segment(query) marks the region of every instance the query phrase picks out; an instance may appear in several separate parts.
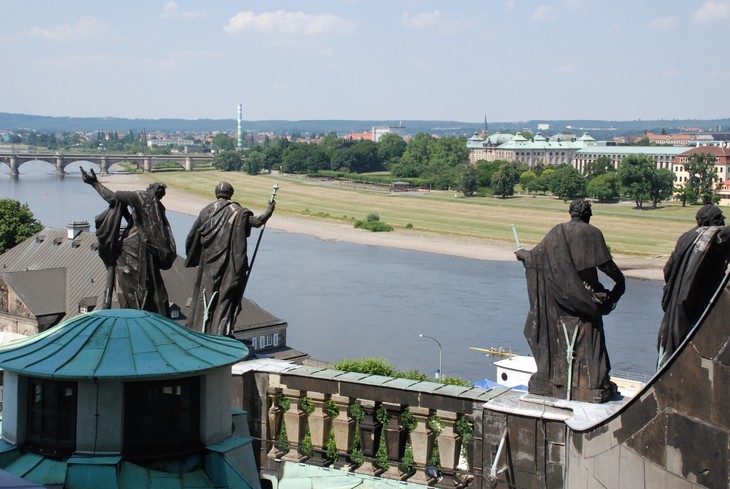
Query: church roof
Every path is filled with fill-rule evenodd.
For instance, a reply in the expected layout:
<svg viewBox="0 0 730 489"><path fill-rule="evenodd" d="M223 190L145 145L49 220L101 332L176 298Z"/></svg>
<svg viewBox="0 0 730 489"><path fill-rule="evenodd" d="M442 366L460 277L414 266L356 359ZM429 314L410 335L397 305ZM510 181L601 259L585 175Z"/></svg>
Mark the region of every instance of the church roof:
<svg viewBox="0 0 730 489"><path fill-rule="evenodd" d="M0 369L42 378L67 379L122 379L159 378L197 373L238 362L247 356L249 350L243 343L231 338L192 331L165 317L145 311L122 309L110 309L79 315L39 334L0 346Z"/></svg>

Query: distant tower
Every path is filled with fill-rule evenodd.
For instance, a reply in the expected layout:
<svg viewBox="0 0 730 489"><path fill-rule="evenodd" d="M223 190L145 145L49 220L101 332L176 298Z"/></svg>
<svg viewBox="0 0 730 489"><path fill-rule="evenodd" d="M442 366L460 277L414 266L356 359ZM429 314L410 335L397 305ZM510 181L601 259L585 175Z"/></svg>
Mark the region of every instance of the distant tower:
<svg viewBox="0 0 730 489"><path fill-rule="evenodd" d="M238 107L237 130L237 138L238 136L237 145L237 149L242 152L243 148L243 141L242 118L242 104L239 104Z"/></svg>
<svg viewBox="0 0 730 489"><path fill-rule="evenodd" d="M484 120L484 125L483 134L488 135L489 133L488 129L487 118L486 114L485 113Z"/></svg>

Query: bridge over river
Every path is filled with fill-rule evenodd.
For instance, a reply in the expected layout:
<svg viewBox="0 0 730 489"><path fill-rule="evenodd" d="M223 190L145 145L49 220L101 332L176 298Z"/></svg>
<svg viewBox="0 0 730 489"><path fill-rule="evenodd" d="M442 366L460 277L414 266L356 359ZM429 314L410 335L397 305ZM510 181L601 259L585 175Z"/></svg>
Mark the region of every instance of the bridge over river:
<svg viewBox="0 0 730 489"><path fill-rule="evenodd" d="M79 162L90 162L99 166L101 174L106 174L114 164L125 162L135 164L145 172L151 172L157 166L163 163L172 162L176 163L186 171L191 171L198 165L210 163L213 158L213 154L185 154L163 155L129 154L91 154L81 153L75 154L71 153L67 154L56 152L29 152L25 153L0 153L0 162L9 166L11 175L18 175L20 166L31 161L43 161L55 166L57 174L64 174L66 166Z"/></svg>

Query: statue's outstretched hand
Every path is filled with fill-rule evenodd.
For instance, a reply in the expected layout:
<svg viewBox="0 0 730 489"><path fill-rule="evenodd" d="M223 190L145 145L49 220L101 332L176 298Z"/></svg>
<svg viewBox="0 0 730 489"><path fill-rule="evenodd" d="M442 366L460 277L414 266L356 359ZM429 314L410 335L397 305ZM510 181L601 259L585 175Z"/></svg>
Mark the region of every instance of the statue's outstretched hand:
<svg viewBox="0 0 730 489"><path fill-rule="evenodd" d="M268 208L269 212L273 213L274 209L275 211L276 201L270 201L268 205Z"/></svg>
<svg viewBox="0 0 730 489"><path fill-rule="evenodd" d="M98 181L97 177L93 168L90 168L90 174L85 172L84 168L80 168L81 173L83 182L92 185Z"/></svg>
<svg viewBox="0 0 730 489"><path fill-rule="evenodd" d="M524 248L519 248L519 249L515 251L515 255L518 261L525 261L528 254L527 250L523 249Z"/></svg>

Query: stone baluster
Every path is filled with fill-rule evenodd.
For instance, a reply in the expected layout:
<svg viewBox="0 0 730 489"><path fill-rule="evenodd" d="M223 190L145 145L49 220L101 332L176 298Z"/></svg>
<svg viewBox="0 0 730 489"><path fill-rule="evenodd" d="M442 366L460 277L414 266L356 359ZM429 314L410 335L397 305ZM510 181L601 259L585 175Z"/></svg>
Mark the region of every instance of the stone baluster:
<svg viewBox="0 0 730 489"><path fill-rule="evenodd" d="M433 448L433 432L428 424L428 419L432 412L427 408L417 407L411 406L410 410L416 420L416 426L411 433L411 446L413 449L413 460L416 466L416 473L407 480L418 484L427 485L433 479L426 474L426 467L431 457L431 451Z"/></svg>
<svg viewBox="0 0 730 489"><path fill-rule="evenodd" d="M338 409L338 415L333 421L335 440L338 452L343 453L351 453L353 446L355 431L355 422L350 415L349 408L354 399L333 394L331 398L335 403ZM338 468L345 466L347 464L342 457L338 457L338 459L334 462L334 466Z"/></svg>
<svg viewBox="0 0 730 489"><path fill-rule="evenodd" d="M282 393L289 399L291 403L288 410L283 415L287 433L290 449L288 453L282 457L283 460L298 463L304 461L307 457L303 455L298 451L304 437L305 431L306 416L301 407L301 402L303 395L302 391L284 388Z"/></svg>
<svg viewBox="0 0 730 489"><path fill-rule="evenodd" d="M401 416L403 412L403 408L400 404L382 403L382 407L386 409L389 415L389 420L387 425L383 427L386 443L389 462L389 467L382 476L391 479L400 480L404 476L399 469L401 461L403 457L405 449L407 433L402 423Z"/></svg>
<svg viewBox="0 0 730 489"><path fill-rule="evenodd" d="M308 392L308 396L312 401L314 408L313 412L309 415L308 419L310 434L314 451L314 455L308 462L317 465L324 465L327 461L324 456L329 438L332 421L330 417L325 410L325 404L329 399L329 395L317 392Z"/></svg>
<svg viewBox="0 0 730 489"><path fill-rule="evenodd" d="M267 456L270 458L278 459L285 453L278 446L278 442L281 431L281 427L283 410L278 404L278 397L280 394L280 390L270 390L267 397L269 408L267 412L268 426L266 443L270 448Z"/></svg>
<svg viewBox="0 0 730 489"><path fill-rule="evenodd" d="M437 416L440 418L443 428L437 439L438 443L441 466L442 478L436 487L453 488L456 484L453 477L459 461L459 457L461 446L461 438L455 429L458 414L453 412L447 411L437 410Z"/></svg>
<svg viewBox="0 0 730 489"><path fill-rule="evenodd" d="M382 427L377 422L375 415L377 407L375 401L365 400L361 400L360 403L364 414L364 418L360 423L360 439L363 455L365 459L363 463L355 472L359 474L374 476L379 475L380 471L374 466L372 460L375 456L379 445Z"/></svg>

